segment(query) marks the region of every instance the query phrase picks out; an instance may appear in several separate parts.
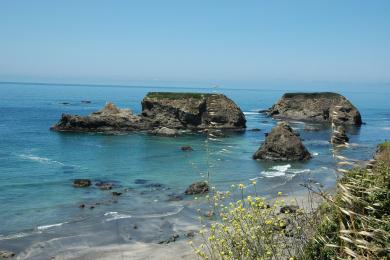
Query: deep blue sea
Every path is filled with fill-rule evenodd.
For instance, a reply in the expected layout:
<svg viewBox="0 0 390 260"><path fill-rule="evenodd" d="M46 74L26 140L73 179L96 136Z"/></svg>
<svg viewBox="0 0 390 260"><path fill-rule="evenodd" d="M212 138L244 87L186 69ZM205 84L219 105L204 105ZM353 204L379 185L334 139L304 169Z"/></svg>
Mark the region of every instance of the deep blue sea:
<svg viewBox="0 0 390 260"><path fill-rule="evenodd" d="M299 185L310 179L320 182L327 188L333 188L337 176L329 142L331 129L325 127L319 132L304 131L308 124L301 122L291 122L292 127L301 134L305 144L315 158L305 163L267 163L252 160L251 156L264 140L264 136L277 122L257 112L269 107L286 92L305 91L336 91L346 96L360 111L365 125L349 132L351 147L343 152L348 157L360 160L367 160L371 158L378 143L390 138L390 86L381 85L357 86L336 86L323 84L319 86L286 86L274 87L260 86L256 89L246 89L238 85L235 89L103 86L0 83L0 246L21 251L39 241L59 236L65 226L72 227L72 234L77 235L79 230L87 230L90 225L101 225L123 219L150 219L168 216L186 217L191 216L192 197L176 200L192 182L206 179L209 171L210 183L219 190L224 190L232 184L249 183L251 179L257 179L257 191L265 196L273 196L279 191L290 195L305 190ZM123 108L129 108L135 112L140 112L142 98L148 91L206 92L216 91L227 95L241 107L247 117L247 132L231 134L224 138L207 139L201 134L190 134L174 138L152 136L142 133L119 135L61 133L50 131L49 127L58 121L62 113L86 115L101 108L108 100ZM72 181L76 178L89 178L94 181L109 181L117 185L112 191L103 191L95 187L80 189L72 187ZM193 146L194 152L182 152L180 146ZM115 199L110 193L115 190L124 193ZM31 238L21 246L17 241ZM253 128L261 128L260 132L248 131ZM86 208L80 209L79 204L85 204ZM92 103L81 103L87 99Z"/></svg>

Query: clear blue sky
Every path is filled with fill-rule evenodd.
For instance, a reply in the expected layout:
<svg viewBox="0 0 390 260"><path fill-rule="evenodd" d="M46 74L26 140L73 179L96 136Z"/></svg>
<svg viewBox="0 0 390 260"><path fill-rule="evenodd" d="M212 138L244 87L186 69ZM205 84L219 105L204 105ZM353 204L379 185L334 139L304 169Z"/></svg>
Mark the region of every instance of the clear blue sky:
<svg viewBox="0 0 390 260"><path fill-rule="evenodd" d="M0 0L0 81L28 81L102 83L126 83L181 82L190 84L194 82L213 83L237 82L292 81L306 81L390 82L390 1L329 0L319 1L228 1L206 0L150 1L146 0L134 1L91 1L85 0L39 1Z"/></svg>

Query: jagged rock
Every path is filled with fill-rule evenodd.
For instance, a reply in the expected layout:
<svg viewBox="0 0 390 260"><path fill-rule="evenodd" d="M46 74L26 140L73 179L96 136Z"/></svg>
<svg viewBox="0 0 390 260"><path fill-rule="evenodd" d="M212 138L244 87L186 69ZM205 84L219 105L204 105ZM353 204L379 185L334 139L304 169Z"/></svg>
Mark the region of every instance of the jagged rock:
<svg viewBox="0 0 390 260"><path fill-rule="evenodd" d="M76 187L80 188L85 187L87 187L91 185L91 180L87 179L75 179L73 183L73 186Z"/></svg>
<svg viewBox="0 0 390 260"><path fill-rule="evenodd" d="M13 252L4 250L0 250L0 258L4 259L7 258L13 258L16 254Z"/></svg>
<svg viewBox="0 0 390 260"><path fill-rule="evenodd" d="M59 122L50 129L60 131L90 132L101 132L120 131L124 131L145 130L149 128L148 124L143 121L141 117L133 114L130 110L126 109L120 109L116 107L113 103L107 103L104 108L97 112L92 113L88 116L83 116L75 115L63 114Z"/></svg>
<svg viewBox="0 0 390 260"><path fill-rule="evenodd" d="M245 128L246 119L243 113L239 107L231 100L224 95L220 94L186 93L151 92L146 95L142 102L142 116L152 122L152 125L157 125L180 129L203 129L207 128L230 129L236 129Z"/></svg>
<svg viewBox="0 0 390 260"><path fill-rule="evenodd" d="M272 129L266 138L265 141L253 156L253 159L270 160L306 160L311 158L310 154L303 144L300 138L298 137L287 123L282 122Z"/></svg>
<svg viewBox="0 0 390 260"><path fill-rule="evenodd" d="M175 129L200 130L209 128L216 129L244 129L246 121L245 116L237 105L223 94L180 93L158 92L151 92L146 95L142 102L142 113L138 115L133 114L130 110L117 108L114 104L109 103L101 110L86 116L63 114L59 122L50 128L53 130L60 131L85 132L96 132L113 133L129 131L141 131L145 130L154 131L162 128Z"/></svg>
<svg viewBox="0 0 390 260"><path fill-rule="evenodd" d="M209 190L209 186L207 182L201 181L200 182L196 182L192 184L186 189L185 194L189 195L202 194L208 193Z"/></svg>
<svg viewBox="0 0 390 260"><path fill-rule="evenodd" d="M331 143L335 145L344 144L348 142L349 140L348 136L346 134L345 128L343 125L339 125L334 127L331 139Z"/></svg>
<svg viewBox="0 0 390 260"><path fill-rule="evenodd" d="M362 122L360 113L355 106L353 106L351 102L343 96L339 94L330 92L318 92L314 93L285 93L280 100L268 110L267 114L275 118L301 120L319 122L332 122L336 111L337 113L337 119L340 123L344 124L360 126Z"/></svg>
<svg viewBox="0 0 390 260"><path fill-rule="evenodd" d="M150 133L154 135L163 136L174 137L180 135L180 132L178 130L165 127L160 127L162 128L157 128L149 132Z"/></svg>

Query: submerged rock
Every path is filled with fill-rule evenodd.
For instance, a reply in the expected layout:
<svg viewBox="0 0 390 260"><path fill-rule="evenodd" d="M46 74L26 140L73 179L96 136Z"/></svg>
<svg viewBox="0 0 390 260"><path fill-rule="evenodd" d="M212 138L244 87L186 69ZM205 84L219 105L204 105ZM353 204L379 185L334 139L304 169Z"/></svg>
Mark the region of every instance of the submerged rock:
<svg viewBox="0 0 390 260"><path fill-rule="evenodd" d="M362 122L360 113L355 106L353 106L351 102L343 96L339 94L330 92L318 92L314 93L287 93L283 95L281 99L268 110L267 114L275 118L289 119L309 121L320 122L326 122L331 123L335 114L335 110L337 113L338 121L343 124L360 126Z"/></svg>
<svg viewBox="0 0 390 260"><path fill-rule="evenodd" d="M185 194L189 195L202 194L208 193L209 190L209 186L207 182L201 181L200 182L196 182L192 184L186 189Z"/></svg>
<svg viewBox="0 0 390 260"><path fill-rule="evenodd" d="M80 188L85 187L87 187L91 185L91 180L87 179L75 179L73 183L73 186L76 187Z"/></svg>
<svg viewBox="0 0 390 260"><path fill-rule="evenodd" d="M99 189L104 190L111 190L113 188L113 184L108 182L102 182L100 181L95 184Z"/></svg>
<svg viewBox="0 0 390 260"><path fill-rule="evenodd" d="M16 254L13 252L4 250L0 250L0 258L5 258L3 259L8 258L13 258Z"/></svg>
<svg viewBox="0 0 390 260"><path fill-rule="evenodd" d="M183 151L193 151L193 148L190 146L182 146L181 149Z"/></svg>
<svg viewBox="0 0 390 260"><path fill-rule="evenodd" d="M59 122L50 128L53 130L60 131L87 132L108 132L143 131L147 130L159 134L176 137L177 133L173 134L173 130L184 129L190 130L215 129L245 129L246 120L244 115L240 108L231 100L224 95L219 94L185 93L151 92L146 95L142 102L142 113L138 115L133 114L129 109L120 109L111 103L107 103L103 109L86 116L63 114Z"/></svg>
<svg viewBox="0 0 390 260"><path fill-rule="evenodd" d="M311 158L310 154L303 144L300 138L298 137L287 123L282 122L272 129L270 133L266 137L265 141L253 156L253 159L268 160L306 160Z"/></svg>

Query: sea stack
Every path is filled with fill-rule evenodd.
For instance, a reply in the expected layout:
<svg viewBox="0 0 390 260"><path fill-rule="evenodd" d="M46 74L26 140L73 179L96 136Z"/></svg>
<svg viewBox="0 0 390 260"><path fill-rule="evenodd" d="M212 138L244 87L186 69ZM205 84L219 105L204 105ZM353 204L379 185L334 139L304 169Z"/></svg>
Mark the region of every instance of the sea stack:
<svg viewBox="0 0 390 260"><path fill-rule="evenodd" d="M227 129L236 130L240 130L246 128L246 120L244 115L240 108L230 99L222 94L189 93L151 92L146 95L142 102L142 113L138 115L133 114L129 109L120 109L110 102L102 109L87 116L63 114L58 123L50 129L58 131L87 132L110 132L147 131L153 134L169 136L176 136L180 134L177 130L195 130L214 129L223 130Z"/></svg>
<svg viewBox="0 0 390 260"><path fill-rule="evenodd" d="M164 126L169 128L180 129L242 129L246 127L246 120L244 115L240 108L229 98L222 94L190 93L150 92L145 97L142 102L142 117L146 120L150 121L152 125Z"/></svg>
<svg viewBox="0 0 390 260"><path fill-rule="evenodd" d="M284 122L281 122L271 130L271 131L267 136L265 141L253 156L253 159L265 160L282 161L299 161L311 159L311 155L308 151L303 144L301 140L288 124Z"/></svg>
<svg viewBox="0 0 390 260"><path fill-rule="evenodd" d="M323 123L330 123L333 121L334 111L337 111L337 121L342 124L360 126L362 122L360 113L354 105L350 101L340 94L329 92L317 92L313 93L285 93L280 100L269 109L268 109L267 114L275 118L308 121Z"/></svg>

